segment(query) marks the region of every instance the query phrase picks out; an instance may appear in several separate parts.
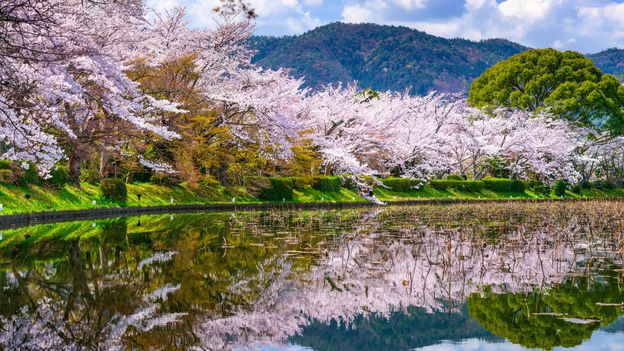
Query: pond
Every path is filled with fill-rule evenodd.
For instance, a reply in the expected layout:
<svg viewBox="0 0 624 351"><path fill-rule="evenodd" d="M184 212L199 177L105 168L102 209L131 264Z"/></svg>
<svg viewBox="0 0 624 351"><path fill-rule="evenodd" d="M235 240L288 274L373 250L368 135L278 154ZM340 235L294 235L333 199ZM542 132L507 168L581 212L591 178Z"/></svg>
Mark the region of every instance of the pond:
<svg viewBox="0 0 624 351"><path fill-rule="evenodd" d="M44 225L3 231L0 246L0 345L7 350L437 350L514 350L535 349L622 350L624 346L624 218L624 202L586 202L578 203L506 204L394 207L342 210L245 212L162 215Z"/></svg>

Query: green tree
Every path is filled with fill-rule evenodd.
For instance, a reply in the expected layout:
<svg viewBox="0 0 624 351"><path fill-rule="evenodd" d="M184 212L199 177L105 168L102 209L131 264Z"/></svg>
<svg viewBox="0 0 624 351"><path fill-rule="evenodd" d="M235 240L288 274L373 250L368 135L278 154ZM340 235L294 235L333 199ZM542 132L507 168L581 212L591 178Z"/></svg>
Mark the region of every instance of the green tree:
<svg viewBox="0 0 624 351"><path fill-rule="evenodd" d="M605 129L620 134L624 131L624 88L614 76L602 73L591 60L576 52L570 51L562 52L552 49L534 49L511 57L496 64L476 79L471 86L468 99L469 103L479 108L504 107L513 107L532 111L549 110L565 119Z"/></svg>

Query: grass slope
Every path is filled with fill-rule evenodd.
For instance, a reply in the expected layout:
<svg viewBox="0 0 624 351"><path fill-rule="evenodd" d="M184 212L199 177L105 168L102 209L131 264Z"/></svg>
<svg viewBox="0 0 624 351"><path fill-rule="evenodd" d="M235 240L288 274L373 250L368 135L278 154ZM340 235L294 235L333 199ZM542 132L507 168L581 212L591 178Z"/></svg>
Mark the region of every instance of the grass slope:
<svg viewBox="0 0 624 351"><path fill-rule="evenodd" d="M98 185L83 183L82 190L69 186L59 189L36 185L26 187L4 184L0 184L0 202L3 206L2 214L10 214L60 210L85 209L100 207L119 207L119 204L106 201L100 197ZM193 191L184 186L176 186L170 187L146 183L128 184L128 201L126 206L157 206L170 204L172 198L174 204L231 203L234 198L237 203L259 203L263 201L249 195L243 187L226 188L221 186L208 188L201 191ZM434 199L457 199L461 200L476 199L524 199L557 198L553 195L545 196L528 191L520 193L507 193L484 190L477 192L471 192L452 189L446 190L439 190L427 187L409 192L398 192L378 187L375 191L376 197L383 201L429 200ZM352 202L365 201L358 192L343 188L338 192L324 192L311 188L294 191L294 202ZM624 189L606 190L584 190L579 194L566 192L566 198L617 198L624 197ZM141 194L141 202L138 201L137 194Z"/></svg>

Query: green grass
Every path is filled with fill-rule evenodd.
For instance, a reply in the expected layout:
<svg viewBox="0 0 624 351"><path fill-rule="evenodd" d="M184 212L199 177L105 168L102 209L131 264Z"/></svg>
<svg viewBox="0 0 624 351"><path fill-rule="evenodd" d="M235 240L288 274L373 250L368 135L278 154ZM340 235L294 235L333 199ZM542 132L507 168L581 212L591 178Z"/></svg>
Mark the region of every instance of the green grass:
<svg viewBox="0 0 624 351"><path fill-rule="evenodd" d="M98 185L83 183L81 190L68 185L61 189L37 185L22 187L9 184L0 184L0 203L4 208L2 214L9 214L60 210L87 209L97 207L143 206L169 205L172 198L174 204L232 203L232 199L236 198L236 203L256 203L265 202L248 194L244 187L226 187L220 186L191 190L184 185L168 187L149 183L128 184L128 200L125 206L101 199ZM545 196L531 191L506 193L489 191L485 189L478 192L463 191L454 189L442 190L425 187L419 190L404 192L398 192L380 187L375 187L375 196L383 201L429 200L450 199L466 200L483 199L531 199L558 198L552 194ZM324 192L307 186L305 189L295 190L293 202L299 203L310 202L354 202L365 201L358 192L343 188L338 192ZM624 198L624 189L605 190L583 189L580 195L567 191L565 198ZM137 194L141 194L141 200L139 204Z"/></svg>

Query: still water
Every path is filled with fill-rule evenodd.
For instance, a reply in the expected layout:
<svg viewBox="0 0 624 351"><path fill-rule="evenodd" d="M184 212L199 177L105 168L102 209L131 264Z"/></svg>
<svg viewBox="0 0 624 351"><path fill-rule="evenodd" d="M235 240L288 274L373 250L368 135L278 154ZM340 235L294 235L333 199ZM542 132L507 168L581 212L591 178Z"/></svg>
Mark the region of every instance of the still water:
<svg viewBox="0 0 624 351"><path fill-rule="evenodd" d="M13 350L425 350L522 350L531 349L624 350L624 218L624 203L614 202L544 204L500 204L400 207L331 211L282 211L163 215L45 225L3 231L0 246L0 349Z"/></svg>

